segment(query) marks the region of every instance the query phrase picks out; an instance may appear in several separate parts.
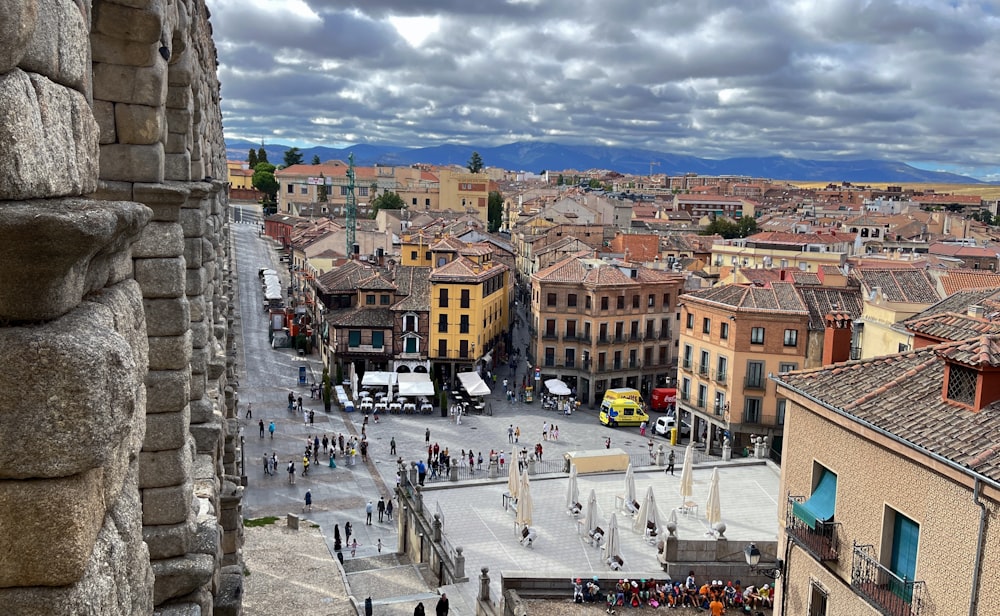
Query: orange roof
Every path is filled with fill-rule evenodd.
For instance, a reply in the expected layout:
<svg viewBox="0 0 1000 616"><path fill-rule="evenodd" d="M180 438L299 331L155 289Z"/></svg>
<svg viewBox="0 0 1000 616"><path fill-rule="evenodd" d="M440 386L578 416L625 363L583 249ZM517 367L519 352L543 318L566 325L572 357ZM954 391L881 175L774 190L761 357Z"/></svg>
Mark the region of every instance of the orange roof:
<svg viewBox="0 0 1000 616"><path fill-rule="evenodd" d="M629 260L638 261L652 261L659 253L659 236L652 234L618 234L611 241L610 249L614 252L626 253Z"/></svg>
<svg viewBox="0 0 1000 616"><path fill-rule="evenodd" d="M969 289L990 288L1000 288L1000 273L995 273L982 271L961 269L951 270L940 276L940 282L943 290L948 296L956 292Z"/></svg>

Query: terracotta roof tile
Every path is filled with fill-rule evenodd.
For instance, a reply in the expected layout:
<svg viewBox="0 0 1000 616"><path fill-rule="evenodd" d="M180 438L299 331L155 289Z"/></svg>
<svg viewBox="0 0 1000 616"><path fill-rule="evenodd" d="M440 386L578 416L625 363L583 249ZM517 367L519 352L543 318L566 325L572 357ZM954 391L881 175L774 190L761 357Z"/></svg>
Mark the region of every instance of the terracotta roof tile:
<svg viewBox="0 0 1000 616"><path fill-rule="evenodd" d="M1000 322L994 322L981 318L974 317L964 314L947 312L935 314L921 318L911 318L905 322L905 326L909 331L942 340L953 341L965 340L987 334L995 334L1000 333Z"/></svg>
<svg viewBox="0 0 1000 616"><path fill-rule="evenodd" d="M718 304L740 311L751 312L755 311L792 313L797 314L808 314L807 306L799 295L792 283L784 282L776 282L767 287L759 287L751 285L727 285L706 289L683 295L681 299L688 298Z"/></svg>
<svg viewBox="0 0 1000 616"><path fill-rule="evenodd" d="M942 274L939 278L943 291L949 295L961 290L970 289L1000 288L1000 273L995 273L982 271L963 269L954 269Z"/></svg>
<svg viewBox="0 0 1000 616"><path fill-rule="evenodd" d="M931 281L924 271L913 269L876 268L864 267L855 269L854 274L866 288L869 293L876 288L881 288L883 294L888 301L903 303L935 303L940 299Z"/></svg>

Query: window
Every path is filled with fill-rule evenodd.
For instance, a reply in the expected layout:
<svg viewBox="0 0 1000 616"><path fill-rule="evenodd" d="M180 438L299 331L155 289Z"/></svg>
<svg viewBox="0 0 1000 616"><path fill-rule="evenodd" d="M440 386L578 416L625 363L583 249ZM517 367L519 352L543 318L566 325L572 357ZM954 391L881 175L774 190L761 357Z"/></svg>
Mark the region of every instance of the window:
<svg viewBox="0 0 1000 616"><path fill-rule="evenodd" d="M426 251L424 256L425 260L430 261L431 259L431 253L430 251Z"/></svg>
<svg viewBox="0 0 1000 616"><path fill-rule="evenodd" d="M785 416L787 405L787 399L781 398L777 400L776 407L776 421L777 425L783 425L785 421Z"/></svg>
<svg viewBox="0 0 1000 616"><path fill-rule="evenodd" d="M375 305L376 301L375 296L374 294L367 294L366 297L366 305Z"/></svg>
<svg viewBox="0 0 1000 616"><path fill-rule="evenodd" d="M606 368L606 353L601 351L598 355L598 370L603 372Z"/></svg>
<svg viewBox="0 0 1000 616"><path fill-rule="evenodd" d="M360 196L368 196L369 194L369 187L357 187L359 197Z"/></svg>
<svg viewBox="0 0 1000 616"><path fill-rule="evenodd" d="M717 372L716 370L715 380L722 383L725 383L727 379L728 365L728 361L727 357L723 356L719 356L717 360Z"/></svg>
<svg viewBox="0 0 1000 616"><path fill-rule="evenodd" d="M439 308L447 308L449 304L448 301L448 289L443 287L440 291L439 302Z"/></svg>
<svg viewBox="0 0 1000 616"><path fill-rule="evenodd" d="M665 318L661 319L660 334L660 339L668 339L670 335L669 319Z"/></svg>
<svg viewBox="0 0 1000 616"><path fill-rule="evenodd" d="M287 184L287 186L286 190L288 194L294 194L294 185L292 184Z"/></svg>
<svg viewBox="0 0 1000 616"><path fill-rule="evenodd" d="M707 350L702 350L700 356L699 373L704 376L708 376L709 372L710 358L710 354Z"/></svg>
<svg viewBox="0 0 1000 616"><path fill-rule="evenodd" d="M751 344L764 344L765 328L761 327L753 327L751 330Z"/></svg>
<svg viewBox="0 0 1000 616"><path fill-rule="evenodd" d="M551 367L555 365L555 347L546 347L545 350L544 362L546 367Z"/></svg>
<svg viewBox="0 0 1000 616"><path fill-rule="evenodd" d="M404 340L404 353L414 354L418 352L418 338L414 337L409 337Z"/></svg>
<svg viewBox="0 0 1000 616"><path fill-rule="evenodd" d="M566 337L570 339L575 339L576 337L577 327L576 329L577 322L574 320L570 320L566 322Z"/></svg>
<svg viewBox="0 0 1000 616"><path fill-rule="evenodd" d="M629 369L635 369L639 367L638 362L638 357L636 348L629 350L629 366L628 364Z"/></svg>
<svg viewBox="0 0 1000 616"><path fill-rule="evenodd" d="M707 386L703 384L699 384L698 390L697 405L699 408L703 408L706 406L707 396Z"/></svg>
<svg viewBox="0 0 1000 616"><path fill-rule="evenodd" d="M720 338L723 340L727 340L729 336L729 324L723 321L720 325Z"/></svg>
<svg viewBox="0 0 1000 616"><path fill-rule="evenodd" d="M630 328L630 335L632 339L637 339L639 335L639 321L632 321Z"/></svg>
<svg viewBox="0 0 1000 616"><path fill-rule="evenodd" d="M431 204L431 199L429 198L425 198L425 206L429 207Z"/></svg>
<svg viewBox="0 0 1000 616"><path fill-rule="evenodd" d="M403 332L412 331L417 331L417 319L416 315L405 315L403 319Z"/></svg>
<svg viewBox="0 0 1000 616"><path fill-rule="evenodd" d="M439 333L448 333L448 318L447 314L439 314L439 320L438 329Z"/></svg>
<svg viewBox="0 0 1000 616"><path fill-rule="evenodd" d="M662 305L662 309L665 310L669 310L670 302L670 295L669 293L665 293L664 295L663 293Z"/></svg>
<svg viewBox="0 0 1000 616"><path fill-rule="evenodd" d="M556 333L556 319L546 319L545 336L548 337L555 337Z"/></svg>
<svg viewBox="0 0 1000 616"><path fill-rule="evenodd" d="M469 328L470 324L468 315L460 315L460 329L459 333L469 333Z"/></svg>
<svg viewBox="0 0 1000 616"><path fill-rule="evenodd" d="M309 186L304 186L300 187L300 194L303 195L308 195L309 190L308 187Z"/></svg>
<svg viewBox="0 0 1000 616"><path fill-rule="evenodd" d="M382 348L384 345L384 331L372 331L372 342L371 346L375 348Z"/></svg>
<svg viewBox="0 0 1000 616"><path fill-rule="evenodd" d="M704 334L710 334L711 330L711 322L710 318L703 318L703 323L702 330Z"/></svg>
<svg viewBox="0 0 1000 616"><path fill-rule="evenodd" d="M761 422L761 412L762 400L759 398L745 398L743 423L758 424Z"/></svg>
<svg viewBox="0 0 1000 616"><path fill-rule="evenodd" d="M460 303L460 307L466 309L470 307L470 291L467 289L462 289L461 292Z"/></svg>
<svg viewBox="0 0 1000 616"><path fill-rule="evenodd" d="M585 297L585 309L589 311L592 307L592 299L589 295Z"/></svg>
<svg viewBox="0 0 1000 616"><path fill-rule="evenodd" d="M417 251L411 251L411 252L410 256L411 260L417 260Z"/></svg>
<svg viewBox="0 0 1000 616"><path fill-rule="evenodd" d="M797 363L779 363L779 373L784 373L793 371L797 369Z"/></svg>
<svg viewBox="0 0 1000 616"><path fill-rule="evenodd" d="M820 586L814 581L810 587L810 594L808 612L808 616L827 616L827 599L828 595L825 589Z"/></svg>
<svg viewBox="0 0 1000 616"><path fill-rule="evenodd" d="M341 186L340 188L340 192L341 196L347 196L349 191L347 186Z"/></svg>
<svg viewBox="0 0 1000 616"><path fill-rule="evenodd" d="M794 329L785 329L784 332L784 346L789 347L793 347L797 346L798 330Z"/></svg>
<svg viewBox="0 0 1000 616"><path fill-rule="evenodd" d="M565 365L567 368L571 368L575 366L575 349L571 348L567 348L565 351Z"/></svg>
<svg viewBox="0 0 1000 616"><path fill-rule="evenodd" d="M963 366L952 363L948 363L948 375L947 398L954 401L971 406L975 404L975 398L978 376L976 370Z"/></svg>
<svg viewBox="0 0 1000 616"><path fill-rule="evenodd" d="M647 340L652 340L655 336L655 321L651 320L647 320L646 323L645 336Z"/></svg>
<svg viewBox="0 0 1000 616"><path fill-rule="evenodd" d="M448 356L447 345L447 341L448 340L444 339L439 340L438 357L442 358L446 358Z"/></svg>
<svg viewBox="0 0 1000 616"><path fill-rule="evenodd" d="M919 540L919 525L908 517L887 506L887 522L891 521L891 527L892 531L889 568L899 578L912 582L915 578L916 563ZM889 587L892 592L906 601L910 601L912 597L912 585L902 583L898 580L889 579Z"/></svg>
<svg viewBox="0 0 1000 616"><path fill-rule="evenodd" d="M361 330L353 330L349 332L349 338L348 347L356 347L360 346L361 342Z"/></svg>
<svg viewBox="0 0 1000 616"><path fill-rule="evenodd" d="M648 296L647 307L651 308L655 308L655 295L651 294L649 295Z"/></svg>
<svg viewBox="0 0 1000 616"><path fill-rule="evenodd" d="M605 311L609 309L609 298L606 296L602 297L601 298L601 310Z"/></svg>
<svg viewBox="0 0 1000 616"><path fill-rule="evenodd" d="M762 361L756 361L752 360L747 362L746 385L747 388L758 389L764 389L766 381L764 372L765 368L765 363Z"/></svg>
<svg viewBox="0 0 1000 616"><path fill-rule="evenodd" d="M615 335L616 341L620 342L624 341L624 322L615 322Z"/></svg>
<svg viewBox="0 0 1000 616"><path fill-rule="evenodd" d="M624 309L625 303L625 297L620 295L617 299L617 309L621 310Z"/></svg>
<svg viewBox="0 0 1000 616"><path fill-rule="evenodd" d="M815 531L818 523L824 523L833 519L836 507L837 475L820 464L814 462L812 472L813 486L809 498L802 502L793 504L792 514Z"/></svg>
<svg viewBox="0 0 1000 616"><path fill-rule="evenodd" d="M682 380L681 395L681 400L685 401L689 400L690 394L691 380L685 376Z"/></svg>
<svg viewBox="0 0 1000 616"><path fill-rule="evenodd" d="M557 297L555 293L548 293L547 296L547 305L548 307L552 307L556 306L557 301Z"/></svg>
<svg viewBox="0 0 1000 616"><path fill-rule="evenodd" d="M683 369L689 369L691 368L693 349L690 345L685 345L683 355Z"/></svg>
<svg viewBox="0 0 1000 616"><path fill-rule="evenodd" d="M567 306L575 308L577 305L577 295L575 294L568 294L567 299Z"/></svg>
<svg viewBox="0 0 1000 616"><path fill-rule="evenodd" d="M902 353L906 352L910 350L910 346L908 344L902 343L898 343L897 347L897 351L898 353Z"/></svg>
<svg viewBox="0 0 1000 616"><path fill-rule="evenodd" d="M633 295L632 298L632 308L635 309L639 308L640 302L640 296L638 295Z"/></svg>
<svg viewBox="0 0 1000 616"><path fill-rule="evenodd" d="M469 358L469 344L467 340L462 340L458 343L460 344L459 353L460 358Z"/></svg>
<svg viewBox="0 0 1000 616"><path fill-rule="evenodd" d="M686 322L686 326L688 330L693 329L694 323L694 314L692 313L688 313L687 315Z"/></svg>
<svg viewBox="0 0 1000 616"><path fill-rule="evenodd" d="M417 204L417 198L415 197L413 197L411 201L413 206L416 206Z"/></svg>
<svg viewBox="0 0 1000 616"><path fill-rule="evenodd" d="M389 305L390 303L390 295L386 294L382 294L380 297L380 304L383 305Z"/></svg>
<svg viewBox="0 0 1000 616"><path fill-rule="evenodd" d="M608 342L608 323L601 323L599 327L599 338L601 342Z"/></svg>
<svg viewBox="0 0 1000 616"><path fill-rule="evenodd" d="M622 367L622 351L614 351L614 359L613 370L620 370Z"/></svg>

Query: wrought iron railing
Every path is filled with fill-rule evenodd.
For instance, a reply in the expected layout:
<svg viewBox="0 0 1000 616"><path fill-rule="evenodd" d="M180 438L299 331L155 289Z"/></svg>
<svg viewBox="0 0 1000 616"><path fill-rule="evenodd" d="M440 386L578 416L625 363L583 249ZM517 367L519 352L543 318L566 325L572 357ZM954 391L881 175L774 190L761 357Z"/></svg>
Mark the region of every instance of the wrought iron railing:
<svg viewBox="0 0 1000 616"><path fill-rule="evenodd" d="M851 587L873 607L886 616L920 616L926 585L924 581L915 581L900 577L879 562L875 555L874 546L854 543L853 550Z"/></svg>
<svg viewBox="0 0 1000 616"><path fill-rule="evenodd" d="M786 513L786 531L790 538L812 555L816 559L820 561L836 561L839 557L839 536L841 528L840 523L831 522L825 523L817 521L814 529L793 514L793 503L803 503L807 498L803 496L789 496Z"/></svg>

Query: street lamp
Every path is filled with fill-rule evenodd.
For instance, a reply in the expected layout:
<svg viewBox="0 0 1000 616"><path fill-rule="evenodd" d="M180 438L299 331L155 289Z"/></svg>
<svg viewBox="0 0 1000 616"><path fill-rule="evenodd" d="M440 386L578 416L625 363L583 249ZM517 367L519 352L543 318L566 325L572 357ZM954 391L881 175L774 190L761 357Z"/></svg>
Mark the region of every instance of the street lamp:
<svg viewBox="0 0 1000 616"><path fill-rule="evenodd" d="M750 543L744 550L745 559L751 571L768 578L777 579L782 573L784 562L780 559L776 559L774 568L757 568L761 558L761 553L754 543Z"/></svg>

